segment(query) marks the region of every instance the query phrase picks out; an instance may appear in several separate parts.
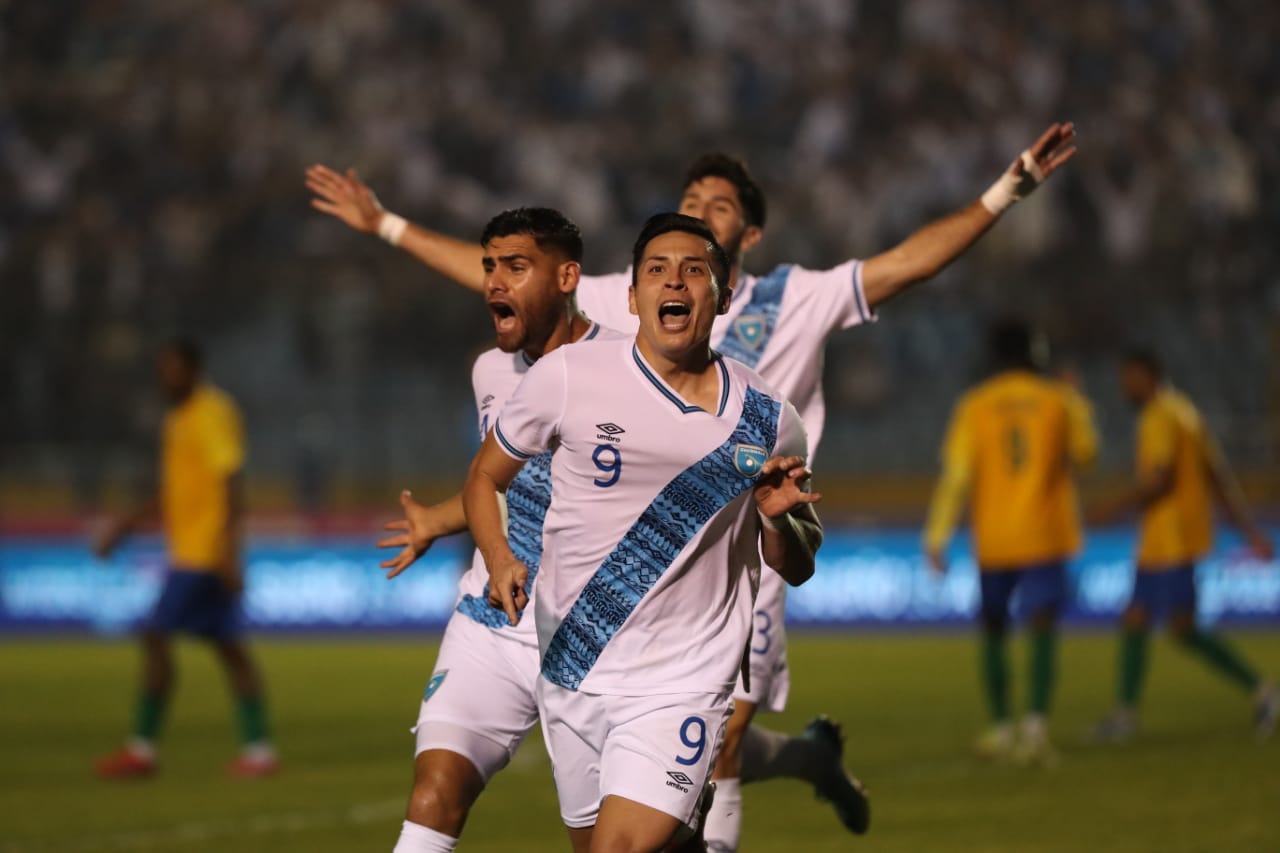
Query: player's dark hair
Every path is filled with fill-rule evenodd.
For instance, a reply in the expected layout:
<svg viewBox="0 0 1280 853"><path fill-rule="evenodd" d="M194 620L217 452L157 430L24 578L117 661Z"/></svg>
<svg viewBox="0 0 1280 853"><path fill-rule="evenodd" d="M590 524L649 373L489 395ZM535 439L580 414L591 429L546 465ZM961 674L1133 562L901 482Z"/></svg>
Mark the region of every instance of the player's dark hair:
<svg viewBox="0 0 1280 853"><path fill-rule="evenodd" d="M198 373L203 367L203 352L201 347L194 339L183 336L178 336L167 341L163 350L178 356L193 373Z"/></svg>
<svg viewBox="0 0 1280 853"><path fill-rule="evenodd" d="M752 176L744 163L735 157L719 152L713 152L701 156L686 170L682 190L687 189L690 185L707 177L717 177L725 179L734 185L744 212L747 224L763 228L766 222L766 203L762 189Z"/></svg>
<svg viewBox="0 0 1280 853"><path fill-rule="evenodd" d="M989 356L995 368L1001 370L1013 369L1042 370L1046 365L1041 364L1037 351L1037 335L1030 325L1019 319L1006 318L993 323L989 330L987 339Z"/></svg>
<svg viewBox="0 0 1280 853"><path fill-rule="evenodd" d="M579 228L559 211L543 207L522 207L503 212L492 218L482 231L481 245L487 245L492 239L520 234L531 236L541 250L555 249L572 261L581 263L583 255L583 242Z"/></svg>
<svg viewBox="0 0 1280 853"><path fill-rule="evenodd" d="M632 276L632 286L636 284L639 270L646 247L655 239L663 234L675 232L689 233L706 241L711 252L712 271L718 287L721 291L729 286L731 263L727 254L718 242L709 226L700 219L673 212L655 214L647 220L633 247Z"/></svg>
<svg viewBox="0 0 1280 853"><path fill-rule="evenodd" d="M1133 347L1126 351L1123 358L1125 364L1138 366L1148 371L1157 381L1164 378L1164 369L1162 361L1154 351L1143 347Z"/></svg>

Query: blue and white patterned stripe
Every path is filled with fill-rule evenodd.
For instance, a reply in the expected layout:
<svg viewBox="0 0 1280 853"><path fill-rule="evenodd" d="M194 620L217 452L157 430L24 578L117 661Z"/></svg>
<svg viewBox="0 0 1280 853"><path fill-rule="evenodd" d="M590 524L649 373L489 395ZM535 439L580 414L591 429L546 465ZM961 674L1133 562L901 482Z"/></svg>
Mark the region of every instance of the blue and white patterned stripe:
<svg viewBox="0 0 1280 853"><path fill-rule="evenodd" d="M736 321L730 324L729 329L718 348L721 353L754 368L762 357L776 328L782 301L792 268L789 263L777 267L767 275L756 280L749 300L736 317L741 319L758 317L763 325L760 336L753 345L744 338Z"/></svg>
<svg viewBox="0 0 1280 853"><path fill-rule="evenodd" d="M735 447L744 444L762 447L771 455L776 443L781 403L749 387L740 421L727 441L672 480L645 510L591 578L550 641L542 662L542 674L553 683L576 691L617 632L682 551L718 512L754 485L757 477L740 474L735 464Z"/></svg>

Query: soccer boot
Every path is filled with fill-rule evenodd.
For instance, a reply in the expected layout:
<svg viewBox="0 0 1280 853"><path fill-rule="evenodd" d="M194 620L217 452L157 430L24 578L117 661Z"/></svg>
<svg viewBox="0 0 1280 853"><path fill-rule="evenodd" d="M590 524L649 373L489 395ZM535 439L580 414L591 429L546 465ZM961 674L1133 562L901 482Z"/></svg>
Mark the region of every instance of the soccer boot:
<svg viewBox="0 0 1280 853"><path fill-rule="evenodd" d="M155 756L145 754L130 747L126 746L98 760L95 765L95 774L101 778L110 779L145 778L154 775L159 768Z"/></svg>
<svg viewBox="0 0 1280 853"><path fill-rule="evenodd" d="M809 723L799 737L824 746L829 750L830 764L823 775L822 781L815 786L815 792L819 800L830 803L843 826L853 834L865 834L869 828L870 818L869 799L865 788L859 780L848 773L843 764L843 735L839 724L824 716L819 716Z"/></svg>

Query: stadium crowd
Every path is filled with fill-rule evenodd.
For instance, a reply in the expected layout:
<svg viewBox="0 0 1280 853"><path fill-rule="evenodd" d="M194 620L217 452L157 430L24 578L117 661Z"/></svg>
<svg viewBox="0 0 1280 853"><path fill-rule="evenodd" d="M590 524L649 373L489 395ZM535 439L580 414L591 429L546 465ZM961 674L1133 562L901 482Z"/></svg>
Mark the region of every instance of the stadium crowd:
<svg viewBox="0 0 1280 853"><path fill-rule="evenodd" d="M770 225L750 268L788 259L818 268L883 249L929 219L976 196L1050 117L1075 120L1083 150L1070 172L941 278L889 308L879 328L839 338L829 355L830 415L824 467L834 471L931 470L950 400L973 376L985 318L1013 308L1043 324L1084 375L1116 440L1112 460L1126 459L1129 425L1110 373L1113 344L1136 337L1166 350L1172 374L1200 399L1234 454L1256 465L1277 461L1272 425L1280 389L1271 358L1277 335L1280 204L1280 8L1234 0L1025 2L758 0L472 3L465 0L278 0L248 5L189 0L48 0L0 7L0 400L0 441L23 450L19 476L75 478L88 501L105 473L137 468L159 411L145 380L157 340L178 329L206 339L213 376L245 404L256 470L297 479L314 496L331 476L383 481L462 469L469 419L468 358L486 343L488 319L465 292L424 284L421 267L309 210L301 172L313 161L356 166L390 208L434 228L471 237L493 212L524 202L559 206L585 228L588 271L617 269L643 217L673 204L681 168L704 148L743 154L769 191Z"/></svg>

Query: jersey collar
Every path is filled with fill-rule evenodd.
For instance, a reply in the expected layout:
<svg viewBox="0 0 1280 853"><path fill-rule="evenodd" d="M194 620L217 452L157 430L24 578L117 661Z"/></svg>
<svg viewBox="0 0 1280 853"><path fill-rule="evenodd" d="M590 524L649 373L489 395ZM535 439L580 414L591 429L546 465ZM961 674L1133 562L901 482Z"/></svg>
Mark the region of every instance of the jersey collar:
<svg viewBox="0 0 1280 853"><path fill-rule="evenodd" d="M649 382L683 414L706 412L702 407L688 404L666 383L658 375L647 363L634 342L632 348L633 360L643 377ZM716 417L723 416L729 398L729 373L722 356L713 350L712 357L720 372L721 393Z"/></svg>
<svg viewBox="0 0 1280 853"><path fill-rule="evenodd" d="M599 334L601 327L598 323L592 322L584 335L576 341L569 342L574 343L584 341L588 341L594 338ZM521 350L520 354L525 366L530 367L535 363L525 351Z"/></svg>

